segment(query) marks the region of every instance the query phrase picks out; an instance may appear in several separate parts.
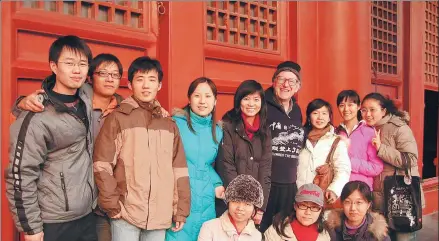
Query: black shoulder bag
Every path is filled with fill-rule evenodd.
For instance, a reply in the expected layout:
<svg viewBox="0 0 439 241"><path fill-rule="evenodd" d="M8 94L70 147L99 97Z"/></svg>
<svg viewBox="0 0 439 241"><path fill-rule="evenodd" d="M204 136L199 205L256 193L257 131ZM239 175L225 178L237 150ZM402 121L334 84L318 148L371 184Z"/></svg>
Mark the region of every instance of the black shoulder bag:
<svg viewBox="0 0 439 241"><path fill-rule="evenodd" d="M384 194L386 209L385 213L389 228L397 232L413 232L422 229L422 217L421 194L421 183L420 177L415 176L411 176L411 161L409 153L401 152L401 156L405 173L405 175L397 175L396 167L393 176L387 176L384 181Z"/></svg>

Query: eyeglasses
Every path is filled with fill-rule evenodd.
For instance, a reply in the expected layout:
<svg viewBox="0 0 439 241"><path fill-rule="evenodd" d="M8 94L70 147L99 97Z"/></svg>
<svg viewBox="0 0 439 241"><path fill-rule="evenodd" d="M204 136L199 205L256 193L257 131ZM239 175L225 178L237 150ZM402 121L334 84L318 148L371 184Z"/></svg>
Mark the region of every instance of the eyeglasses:
<svg viewBox="0 0 439 241"><path fill-rule="evenodd" d="M106 77L110 76L114 79L120 79L121 77L122 76L118 73L111 73L100 71L96 71L98 72L94 72L99 76L102 77Z"/></svg>
<svg viewBox="0 0 439 241"><path fill-rule="evenodd" d="M87 68L88 68L89 64L88 66L88 63L80 62L76 63L68 61L67 62L63 62L59 61L58 63L62 63L66 65L67 67L72 68L77 65L78 65L78 67L82 69Z"/></svg>
<svg viewBox="0 0 439 241"><path fill-rule="evenodd" d="M283 77L279 77L277 78L277 82L279 85L283 85L287 80L290 86L295 86L300 84L300 80L291 78L292 79L281 78Z"/></svg>
<svg viewBox="0 0 439 241"><path fill-rule="evenodd" d="M299 209L304 210L310 209L313 212L317 212L321 211L322 208L318 206L308 206L304 204L296 204L296 205Z"/></svg>
<svg viewBox="0 0 439 241"><path fill-rule="evenodd" d="M373 108L369 109L365 108L361 108L363 109L360 109L361 114L367 114L369 112L372 114L376 113L379 109L375 109ZM382 110L383 110L383 108L379 108Z"/></svg>
<svg viewBox="0 0 439 241"><path fill-rule="evenodd" d="M350 201L345 200L343 203L344 206L350 206L354 205L357 206L361 206L365 204L367 204L367 202L359 201L352 202Z"/></svg>

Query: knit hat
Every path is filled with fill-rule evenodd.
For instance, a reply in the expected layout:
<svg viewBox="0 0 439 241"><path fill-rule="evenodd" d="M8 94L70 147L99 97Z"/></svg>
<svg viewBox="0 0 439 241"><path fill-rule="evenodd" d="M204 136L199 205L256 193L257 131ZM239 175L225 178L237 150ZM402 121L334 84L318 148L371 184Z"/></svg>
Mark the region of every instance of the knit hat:
<svg viewBox="0 0 439 241"><path fill-rule="evenodd" d="M261 184L250 175L241 174L234 178L227 187L225 194L225 199L228 204L230 201L250 203L254 205L259 208L261 208L263 204L264 197L263 196L263 192Z"/></svg>
<svg viewBox="0 0 439 241"><path fill-rule="evenodd" d="M300 65L294 62L290 61L285 61L281 63L277 66L277 69L286 68L286 67L294 69L298 72L300 72L301 68Z"/></svg>
<svg viewBox="0 0 439 241"><path fill-rule="evenodd" d="M286 61L284 62L283 62L278 65L276 70L272 78L273 83L277 77L281 72L288 71L294 73L301 82L301 76L300 72L301 68L300 65L294 62L290 61Z"/></svg>
<svg viewBox="0 0 439 241"><path fill-rule="evenodd" d="M308 183L310 184L305 184L303 185L299 188L295 197L295 201L298 202L306 202L304 201L312 202L322 207L323 207L324 203L324 197L322 189L318 186L312 183Z"/></svg>

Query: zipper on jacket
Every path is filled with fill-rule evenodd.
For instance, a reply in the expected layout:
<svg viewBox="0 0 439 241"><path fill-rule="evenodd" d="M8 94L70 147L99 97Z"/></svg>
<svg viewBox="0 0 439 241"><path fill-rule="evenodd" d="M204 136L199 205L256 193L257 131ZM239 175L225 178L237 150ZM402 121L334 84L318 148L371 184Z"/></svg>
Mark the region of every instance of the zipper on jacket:
<svg viewBox="0 0 439 241"><path fill-rule="evenodd" d="M152 181L151 174L151 163L150 161L149 177L150 184L149 188L148 197L148 211L146 225L145 229L147 229L149 223L150 209L150 203L151 187L151 179ZM149 149L149 138L148 140L148 143L147 144ZM149 132L147 128L148 135L149 137ZM160 137L161 139L161 136Z"/></svg>
<svg viewBox="0 0 439 241"><path fill-rule="evenodd" d="M63 172L60 172L61 181L61 185L63 192L65 200L65 207L66 211L69 211L69 205L67 193L65 183L64 176Z"/></svg>

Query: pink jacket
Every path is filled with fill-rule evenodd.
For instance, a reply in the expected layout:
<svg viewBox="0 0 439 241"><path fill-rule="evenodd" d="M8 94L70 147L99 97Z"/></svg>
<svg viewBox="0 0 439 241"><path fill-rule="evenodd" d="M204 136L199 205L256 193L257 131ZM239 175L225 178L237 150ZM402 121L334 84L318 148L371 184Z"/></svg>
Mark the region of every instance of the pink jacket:
<svg viewBox="0 0 439 241"><path fill-rule="evenodd" d="M364 121L360 121L358 125L355 127L350 135L348 135L345 127L342 123L337 129L337 133L341 138L347 142L348 148L348 154L350 158L351 162L351 170L350 181L362 181L368 184L372 191L373 189L373 177L379 175L383 170L383 161L377 157L377 151L370 141L375 137L375 133L373 128L367 125L366 125Z"/></svg>

